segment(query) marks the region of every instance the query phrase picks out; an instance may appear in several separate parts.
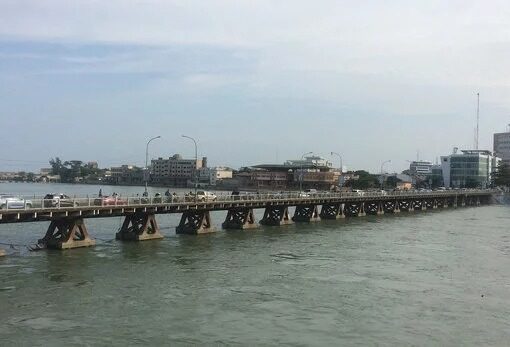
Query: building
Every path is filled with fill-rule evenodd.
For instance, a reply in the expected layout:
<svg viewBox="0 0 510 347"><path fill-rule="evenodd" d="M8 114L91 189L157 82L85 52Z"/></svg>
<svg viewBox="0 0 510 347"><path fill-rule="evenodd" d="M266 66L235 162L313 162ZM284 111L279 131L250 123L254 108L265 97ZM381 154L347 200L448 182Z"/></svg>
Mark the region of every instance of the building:
<svg viewBox="0 0 510 347"><path fill-rule="evenodd" d="M226 179L232 179L233 175L233 170L229 168L225 167L213 167L211 168L207 167L203 167L198 170L199 183L204 183L208 185L216 185L220 182Z"/></svg>
<svg viewBox="0 0 510 347"><path fill-rule="evenodd" d="M493 145L494 155L500 158L506 164L510 165L510 132L506 132L502 133L494 133L494 141Z"/></svg>
<svg viewBox="0 0 510 347"><path fill-rule="evenodd" d="M283 164L286 165L296 167L301 165L309 167L310 166L315 167L330 168L332 167L332 163L323 158L319 156L307 156L303 159L297 160L288 160Z"/></svg>
<svg viewBox="0 0 510 347"><path fill-rule="evenodd" d="M419 175L430 175L432 172L432 168L433 164L431 162L427 161L412 161L410 164L409 171L410 169L410 174L414 176Z"/></svg>
<svg viewBox="0 0 510 347"><path fill-rule="evenodd" d="M450 156L442 156L441 159L442 174L445 187L458 188L486 188L490 186L491 180L491 174L496 167L500 159L487 150L462 150L460 154L455 150Z"/></svg>
<svg viewBox="0 0 510 347"><path fill-rule="evenodd" d="M340 176L340 172L332 169L332 164L328 161L318 156L309 156L301 160L288 160L283 164L264 164L256 165L252 167L250 183L253 187L262 188L277 188L281 189L298 188L301 184L302 188L330 189L332 185L338 185Z"/></svg>
<svg viewBox="0 0 510 347"><path fill-rule="evenodd" d="M207 167L207 158L204 157L195 161L195 159L183 159L181 155L176 154L166 159L161 158L151 160L151 170L150 181L154 183L167 185L184 187L189 185L200 177L197 177L199 173L198 169Z"/></svg>
<svg viewBox="0 0 510 347"><path fill-rule="evenodd" d="M110 176L106 176L111 183L116 184L128 184L126 185L143 184L144 182L144 171L142 168L130 165L123 165L119 167L111 167L110 172Z"/></svg>
<svg viewBox="0 0 510 347"><path fill-rule="evenodd" d="M90 169L98 169L99 167L97 162L95 161L89 161L88 163L87 161L86 167Z"/></svg>

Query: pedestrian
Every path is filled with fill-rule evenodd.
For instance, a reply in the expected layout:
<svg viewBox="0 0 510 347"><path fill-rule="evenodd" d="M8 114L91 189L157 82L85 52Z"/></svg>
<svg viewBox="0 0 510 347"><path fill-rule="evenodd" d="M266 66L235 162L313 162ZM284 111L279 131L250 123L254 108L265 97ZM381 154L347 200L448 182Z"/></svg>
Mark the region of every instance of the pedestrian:
<svg viewBox="0 0 510 347"><path fill-rule="evenodd" d="M100 187L98 195L100 197L102 197L102 190Z"/></svg>

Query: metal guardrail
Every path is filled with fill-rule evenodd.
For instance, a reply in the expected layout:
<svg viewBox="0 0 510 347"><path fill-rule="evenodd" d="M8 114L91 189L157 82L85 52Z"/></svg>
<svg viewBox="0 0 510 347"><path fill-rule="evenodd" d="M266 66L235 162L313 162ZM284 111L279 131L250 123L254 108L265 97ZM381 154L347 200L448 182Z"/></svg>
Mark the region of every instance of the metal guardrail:
<svg viewBox="0 0 510 347"><path fill-rule="evenodd" d="M440 196L473 195L498 193L498 190L474 190L447 190L423 192L419 191L365 192L319 192L315 193L293 192L258 193L245 193L237 195L227 194L218 194L215 199L198 197L187 195L176 195L151 197L129 196L124 197L120 195L100 197L75 197L67 199L44 199L44 197L30 196L17 196L18 203L8 201L4 204L0 199L0 214L4 211L36 211L50 209L69 209L87 207L130 207L149 206L199 204L213 204L247 202L259 203L303 201L303 200L312 202L327 199L338 199L353 198L360 199L372 198L417 197Z"/></svg>

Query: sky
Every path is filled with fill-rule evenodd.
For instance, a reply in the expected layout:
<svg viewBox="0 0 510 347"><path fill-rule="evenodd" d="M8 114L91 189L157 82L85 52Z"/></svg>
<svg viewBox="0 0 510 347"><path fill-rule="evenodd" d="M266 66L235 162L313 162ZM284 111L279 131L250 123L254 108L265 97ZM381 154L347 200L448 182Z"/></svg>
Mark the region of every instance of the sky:
<svg viewBox="0 0 510 347"><path fill-rule="evenodd" d="M146 141L153 136L162 136L150 144L150 157L168 157L176 153L192 158L194 154L193 142L180 136L184 134L197 138L199 155L208 157L209 165L227 165L235 168L263 163L280 163L311 151L333 161L339 167L339 159L330 155L332 151L342 154L344 168L380 171L381 161L392 160L384 167L389 171L401 171L417 158L433 161L440 156L451 153L453 147L473 149L477 102L476 94L480 92L480 149L492 149L492 133L505 131L510 119L510 4L507 0L463 1L278 0L184 0L88 0L1 0L0 5L0 120L1 128L0 171L36 170L47 165L49 159L57 156L64 160L98 161L101 167L129 164L144 166Z"/></svg>

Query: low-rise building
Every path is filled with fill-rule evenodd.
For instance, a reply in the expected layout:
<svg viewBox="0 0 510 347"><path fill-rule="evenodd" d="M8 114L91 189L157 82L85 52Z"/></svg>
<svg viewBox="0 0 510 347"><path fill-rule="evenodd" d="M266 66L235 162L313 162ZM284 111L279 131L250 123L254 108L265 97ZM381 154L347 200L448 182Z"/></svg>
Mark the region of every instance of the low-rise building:
<svg viewBox="0 0 510 347"><path fill-rule="evenodd" d="M455 150L453 154L441 157L441 163L444 186L454 188L486 188L490 186L491 182L491 175L497 166L500 159L487 150L462 150L460 154Z"/></svg>
<svg viewBox="0 0 510 347"><path fill-rule="evenodd" d="M207 167L205 168L201 168L197 171L199 171L199 183L205 183L209 185L217 185L221 181L228 179L232 179L233 175L233 170L229 168L225 167L213 167L211 168Z"/></svg>
<svg viewBox="0 0 510 347"><path fill-rule="evenodd" d="M123 165L119 167L112 167L110 170L110 176L108 177L109 181L115 184L126 184L130 185L135 184L144 184L144 172L143 168L131 165Z"/></svg>

